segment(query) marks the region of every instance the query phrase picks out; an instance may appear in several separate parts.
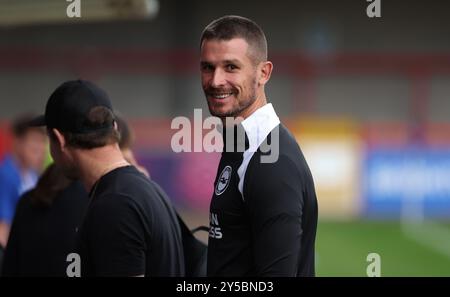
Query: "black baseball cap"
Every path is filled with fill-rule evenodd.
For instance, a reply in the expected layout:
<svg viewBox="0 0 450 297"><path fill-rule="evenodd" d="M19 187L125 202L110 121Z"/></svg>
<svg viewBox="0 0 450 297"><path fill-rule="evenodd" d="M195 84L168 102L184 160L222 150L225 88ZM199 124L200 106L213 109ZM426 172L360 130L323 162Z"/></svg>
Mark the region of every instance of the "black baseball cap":
<svg viewBox="0 0 450 297"><path fill-rule="evenodd" d="M91 82L83 80L75 80L65 82L54 91L49 98L46 105L45 114L38 117L30 121L30 126L46 126L49 128L55 128L62 132L68 132L81 134L110 129L114 128L114 121L97 124L93 124L88 118L89 112L95 107L106 107L113 113L112 105L106 92Z"/></svg>

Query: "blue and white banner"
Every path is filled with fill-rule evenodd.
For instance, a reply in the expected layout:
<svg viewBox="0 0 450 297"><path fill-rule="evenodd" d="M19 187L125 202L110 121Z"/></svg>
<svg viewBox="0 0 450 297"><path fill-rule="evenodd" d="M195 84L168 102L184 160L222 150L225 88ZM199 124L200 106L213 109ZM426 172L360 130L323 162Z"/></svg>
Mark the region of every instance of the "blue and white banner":
<svg viewBox="0 0 450 297"><path fill-rule="evenodd" d="M364 214L368 216L397 217L404 215L450 218L450 150L437 150L411 149L409 150L372 150L367 153L363 177Z"/></svg>

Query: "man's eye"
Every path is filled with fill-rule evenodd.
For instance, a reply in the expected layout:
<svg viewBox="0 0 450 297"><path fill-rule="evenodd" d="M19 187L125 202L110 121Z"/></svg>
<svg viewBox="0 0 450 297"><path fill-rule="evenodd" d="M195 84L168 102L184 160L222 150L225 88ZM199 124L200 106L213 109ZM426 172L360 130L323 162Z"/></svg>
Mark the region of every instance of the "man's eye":
<svg viewBox="0 0 450 297"><path fill-rule="evenodd" d="M227 66L226 64L226 69L230 71L232 71L238 69L238 67L236 67L236 66L232 64L228 64Z"/></svg>
<svg viewBox="0 0 450 297"><path fill-rule="evenodd" d="M202 65L201 68L203 71L213 71L213 67L210 65Z"/></svg>

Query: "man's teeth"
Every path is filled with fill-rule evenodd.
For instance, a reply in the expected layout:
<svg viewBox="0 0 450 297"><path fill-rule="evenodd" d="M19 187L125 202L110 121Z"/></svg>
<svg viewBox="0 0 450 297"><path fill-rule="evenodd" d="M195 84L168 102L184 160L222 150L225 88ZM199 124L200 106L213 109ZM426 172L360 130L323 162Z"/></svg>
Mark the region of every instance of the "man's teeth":
<svg viewBox="0 0 450 297"><path fill-rule="evenodd" d="M232 93L228 93L224 94L213 94L213 96L214 98L223 99L227 97L232 95Z"/></svg>

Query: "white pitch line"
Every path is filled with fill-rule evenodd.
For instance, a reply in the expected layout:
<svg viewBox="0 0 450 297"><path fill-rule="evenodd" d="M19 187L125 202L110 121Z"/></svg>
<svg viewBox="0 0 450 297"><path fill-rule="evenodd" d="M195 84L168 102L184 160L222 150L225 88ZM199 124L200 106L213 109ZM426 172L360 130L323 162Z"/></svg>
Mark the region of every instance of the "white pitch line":
<svg viewBox="0 0 450 297"><path fill-rule="evenodd" d="M423 220L418 222L410 221L402 221L402 225L401 223L403 233L409 238L424 246L442 254L450 259L450 230L436 222L428 221Z"/></svg>

